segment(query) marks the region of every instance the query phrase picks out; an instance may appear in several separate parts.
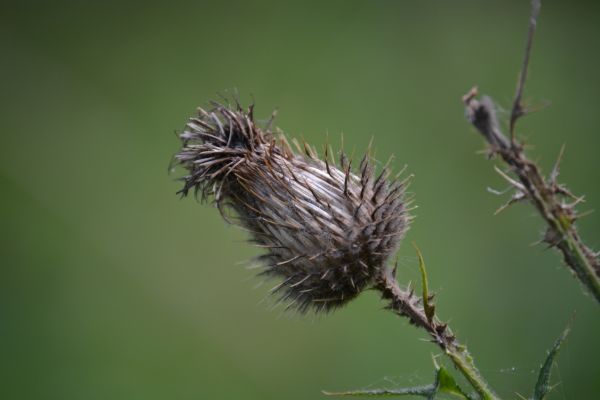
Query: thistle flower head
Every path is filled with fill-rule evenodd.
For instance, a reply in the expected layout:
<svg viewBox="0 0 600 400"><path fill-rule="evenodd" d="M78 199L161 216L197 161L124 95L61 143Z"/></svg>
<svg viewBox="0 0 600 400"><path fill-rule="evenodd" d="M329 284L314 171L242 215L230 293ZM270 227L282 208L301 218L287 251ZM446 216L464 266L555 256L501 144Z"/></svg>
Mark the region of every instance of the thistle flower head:
<svg viewBox="0 0 600 400"><path fill-rule="evenodd" d="M371 285L399 244L408 226L408 217L404 193L404 183L396 179L390 180L387 167L377 176L368 155L363 158L356 172L352 172L351 163L342 151L338 166L330 158L327 147L323 160L307 143L293 151L284 137L276 138L270 129L270 123L262 130L254 121L252 107L245 111L238 105L232 107L216 104L210 112L198 108L198 115L191 118L181 136L182 148L175 156L175 160L188 171L180 193L185 196L192 190L204 199L213 197L220 211L232 209L237 216L238 223L249 230L252 240L266 252L258 258L264 269L262 275L281 279L273 290L288 306L303 312L309 310L328 311L343 305Z"/></svg>

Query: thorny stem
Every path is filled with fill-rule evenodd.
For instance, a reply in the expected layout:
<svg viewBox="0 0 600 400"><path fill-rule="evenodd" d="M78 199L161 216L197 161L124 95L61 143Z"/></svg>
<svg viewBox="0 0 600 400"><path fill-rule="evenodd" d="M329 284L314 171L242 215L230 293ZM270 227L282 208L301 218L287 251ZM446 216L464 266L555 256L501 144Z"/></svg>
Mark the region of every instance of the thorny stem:
<svg viewBox="0 0 600 400"><path fill-rule="evenodd" d="M532 0L530 20L524 58L510 118L509 125L511 140L509 141L500 130L496 115L494 101L485 95L481 100L477 100L477 88L473 89L463 97L466 107L467 118L484 137L491 147L491 154L498 154L511 168L520 181L508 180L518 190L507 205L523 199L529 199L548 225L544 241L560 250L566 263L575 275L600 303L600 262L597 255L583 243L575 227L575 222L578 216L573 207L584 198L576 198L564 186L557 184L558 169L562 152L548 180L542 176L538 166L526 157L522 145L514 138L514 129L517 119L527 113L521 102L524 89L534 34L541 5L541 0ZM570 197L575 199L573 203L567 204L563 201L563 197Z"/></svg>
<svg viewBox="0 0 600 400"><path fill-rule="evenodd" d="M540 171L539 167L525 156L522 145L517 142L510 143L500 130L495 113L495 106L491 98L485 96L480 100L476 99L477 91L473 90L464 97L468 118L490 144L492 152L498 154L511 168L518 178L520 182L512 181L513 186L516 186L517 192L513 199L529 199L546 222L548 226L544 239L548 244L559 249L563 255L564 260L578 279L585 285L599 303L600 301L600 263L595 253L583 243L575 227L577 215L573 208L582 199L577 199L571 204L567 204L559 197L564 196L572 197L571 193L563 186L556 183L556 177L558 173L558 166L552 173L549 180L545 180Z"/></svg>
<svg viewBox="0 0 600 400"><path fill-rule="evenodd" d="M588 289L600 303L600 263L595 253L583 243L575 227L575 222L577 215L573 208L581 199L577 199L571 204L565 204L559 196L575 197L565 187L556 183L556 178L558 174L558 166L556 166L548 181L544 179L538 166L525 156L522 145L515 141L512 145L499 129L494 104L491 98L485 96L480 100L476 99L477 92L474 88L464 98L467 109L467 117L485 138L490 145L493 153L500 155L518 177L520 182L510 182L518 189L513 199L529 199L546 222L548 226L544 239L548 244L559 249L563 256L565 262L571 269L575 275Z"/></svg>
<svg viewBox="0 0 600 400"><path fill-rule="evenodd" d="M470 383L483 400L499 400L499 398L493 391L477 369L471 356L465 346L459 343L447 325L436 318L428 319L422 304L422 299L415 295L412 290L402 289L395 278L393 270L388 268L381 272L374 288L382 293L382 298L389 301L387 308L398 315L409 318L410 322L414 325L427 331L432 339L452 361L455 366Z"/></svg>
<svg viewBox="0 0 600 400"><path fill-rule="evenodd" d="M509 128L512 144L515 140L515 131L514 131L516 122L526 111L523 107L521 101L527 77L530 56L533 43L533 38L537 25L537 21L541 6L541 0L532 0L531 5L531 10L530 21L523 62L511 113L509 125Z"/></svg>
<svg viewBox="0 0 600 400"><path fill-rule="evenodd" d="M342 392L332 392L322 391L327 396L347 396L378 397L387 396L391 397L393 396L410 395L427 397L429 399L436 392L437 388L433 383L429 385L396 389L382 389L366 390Z"/></svg>

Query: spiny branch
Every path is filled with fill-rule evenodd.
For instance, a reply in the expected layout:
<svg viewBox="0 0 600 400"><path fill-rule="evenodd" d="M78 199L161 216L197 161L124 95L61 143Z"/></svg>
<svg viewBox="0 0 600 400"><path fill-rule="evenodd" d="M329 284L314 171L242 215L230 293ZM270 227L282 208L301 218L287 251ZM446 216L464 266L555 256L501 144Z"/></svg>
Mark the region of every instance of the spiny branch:
<svg viewBox="0 0 600 400"><path fill-rule="evenodd" d="M388 301L388 309L400 316L407 317L412 324L427 331L431 338L452 361L455 366L471 384L483 400L498 400L498 397L483 378L474 363L473 359L465 346L459 343L447 324L442 322L434 315L429 315L422 299L415 295L412 289L404 289L399 286L392 269L384 269L377 279L375 287L381 294L383 299ZM428 302L432 300L432 296L425 292L424 296L428 297Z"/></svg>
<svg viewBox="0 0 600 400"><path fill-rule="evenodd" d="M559 161L562 157L562 150L549 178L544 178L537 164L527 159L522 145L514 137L514 125L517 119L524 114L521 99L526 78L533 36L537 22L540 6L540 0L533 0L529 32L524 61L510 119L511 141L502 133L496 115L496 106L490 97L484 96L479 99L476 87L472 89L463 97L467 118L486 140L490 146L490 155L499 155L517 177L519 182L507 177L509 182L516 190L512 203L522 199L527 199L533 204L548 225L543 241L560 250L566 263L574 274L600 303L600 262L597 254L585 245L578 234L575 223L580 216L574 208L583 199L574 197L565 186L557 183ZM566 198L574 198L575 202L567 203Z"/></svg>
<svg viewBox="0 0 600 400"><path fill-rule="evenodd" d="M419 396L431 400L435 399L438 394L450 394L458 398L465 400L473 400L473 398L463 390L443 366L438 366L434 359L436 367L435 379L433 383L427 385L389 389L385 388L381 389L369 389L355 390L340 392L334 392L322 391L326 396L346 397L387 397L410 396Z"/></svg>
<svg viewBox="0 0 600 400"><path fill-rule="evenodd" d="M530 57L533 42L533 38L537 25L537 21L541 7L541 0L532 0L531 9L530 21L523 62L515 95L510 118L509 128L512 144L515 140L515 133L514 129L517 120L526 113L526 109L522 106L522 97L527 77Z"/></svg>

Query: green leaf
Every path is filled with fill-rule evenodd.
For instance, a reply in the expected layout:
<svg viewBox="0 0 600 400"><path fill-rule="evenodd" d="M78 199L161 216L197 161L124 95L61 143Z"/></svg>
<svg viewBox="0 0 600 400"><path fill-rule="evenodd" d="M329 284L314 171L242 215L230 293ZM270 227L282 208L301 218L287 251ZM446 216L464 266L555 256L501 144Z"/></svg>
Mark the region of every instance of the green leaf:
<svg viewBox="0 0 600 400"><path fill-rule="evenodd" d="M550 350L540 370L534 391L533 396L531 400L543 400L546 396L553 388L550 384L551 370L555 359L560 349L562 344L570 332L571 327L571 323L569 323L561 335L556 341Z"/></svg>
<svg viewBox="0 0 600 400"><path fill-rule="evenodd" d="M365 396L366 397L387 397L408 395L425 397L426 399L431 400L439 393L451 394L465 400L472 400L458 385L454 379L444 367L438 367L437 366L435 382L429 385L392 389L357 390L342 392L329 392L323 391L323 394L328 396L351 397Z"/></svg>
<svg viewBox="0 0 600 400"><path fill-rule="evenodd" d="M469 397L459 386L455 380L443 366L438 369L436 378L437 384L437 392L451 394L458 397L462 399L469 399Z"/></svg>
<svg viewBox="0 0 600 400"><path fill-rule="evenodd" d="M419 267L421 274L422 281L423 299L423 304L425 313L428 321L431 322L435 313L435 307L430 301L430 297L428 289L428 281L427 274L424 261L422 254L419 249L414 242L413 242L419 261Z"/></svg>
<svg viewBox="0 0 600 400"><path fill-rule="evenodd" d="M431 385L411 387L395 389L384 389L362 390L358 390L342 392L331 392L323 391L322 394L329 396L352 397L358 396L375 397L386 397L408 395L415 395L425 397L429 399L432 399L436 392L436 386L432 384Z"/></svg>

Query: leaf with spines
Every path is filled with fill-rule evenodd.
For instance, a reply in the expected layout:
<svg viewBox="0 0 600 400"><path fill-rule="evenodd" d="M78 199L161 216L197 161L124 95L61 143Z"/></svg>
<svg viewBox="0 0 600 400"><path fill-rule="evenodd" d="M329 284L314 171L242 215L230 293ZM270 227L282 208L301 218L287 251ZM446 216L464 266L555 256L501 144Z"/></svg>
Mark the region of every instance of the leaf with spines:
<svg viewBox="0 0 600 400"><path fill-rule="evenodd" d="M541 400L545 399L547 394L555 387L550 385L551 370L555 359L571 329L571 323L569 323L559 338L555 342L553 346L550 350L540 370L534 391L533 396L530 400Z"/></svg>
<svg viewBox="0 0 600 400"><path fill-rule="evenodd" d="M413 245L417 253L419 261L419 267L421 274L422 281L423 301L423 305L426 317L429 322L432 322L435 312L435 305L431 301L434 296L429 294L428 285L428 281L426 269L424 260L422 254L419 249L413 241Z"/></svg>
<svg viewBox="0 0 600 400"><path fill-rule="evenodd" d="M383 389L361 390L357 390L342 392L331 392L323 391L323 394L327 396L350 397L384 397L403 396L407 395L424 397L428 399L432 399L436 392L436 388L434 384L421 386L409 387L394 389Z"/></svg>
<svg viewBox="0 0 600 400"><path fill-rule="evenodd" d="M437 385L437 393L443 393L450 394L462 399L470 400L472 398L463 391L457 383L453 376L442 366L438 368L437 373L436 379Z"/></svg>
<svg viewBox="0 0 600 400"><path fill-rule="evenodd" d="M420 396L429 400L433 400L440 393L452 395L464 400L472 400L472 398L461 389L455 380L443 366L436 366L436 374L435 381L428 385L401 388L397 389L382 389L360 390L341 392L330 392L322 391L327 396L352 397L382 397L405 396Z"/></svg>

